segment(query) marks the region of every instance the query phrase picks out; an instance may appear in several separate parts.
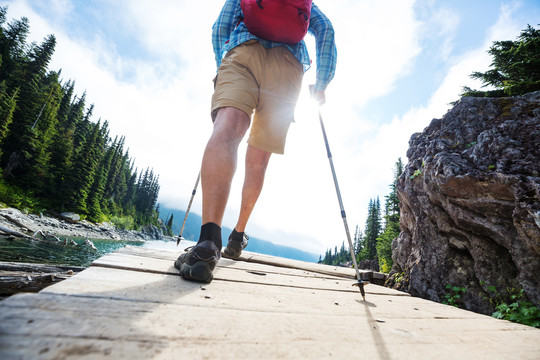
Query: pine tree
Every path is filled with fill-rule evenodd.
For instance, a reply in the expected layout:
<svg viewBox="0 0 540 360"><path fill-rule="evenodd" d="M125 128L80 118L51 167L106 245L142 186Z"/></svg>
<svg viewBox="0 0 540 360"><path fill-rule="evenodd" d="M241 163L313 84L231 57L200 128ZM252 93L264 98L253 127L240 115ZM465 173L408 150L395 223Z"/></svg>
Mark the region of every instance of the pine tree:
<svg viewBox="0 0 540 360"><path fill-rule="evenodd" d="M399 224L400 215L399 204L399 200L397 194L397 183L399 178L403 172L403 164L400 157L395 164L394 175L394 181L390 186L391 190L390 194L386 196L385 207L385 227L381 235L376 238L376 247L380 270L387 273L390 271L393 264L391 247L393 240L399 236L400 229Z"/></svg>
<svg viewBox="0 0 540 360"><path fill-rule="evenodd" d="M376 240L381 230L381 226L380 203L378 196L376 200L371 199L369 203L368 210L368 216L366 221L366 225L363 240L362 249L358 258L359 261L364 260L377 260L376 244Z"/></svg>
<svg viewBox="0 0 540 360"><path fill-rule="evenodd" d="M174 214L172 212L166 223L167 233L168 236L173 236L173 235L172 231Z"/></svg>
<svg viewBox="0 0 540 360"><path fill-rule="evenodd" d="M57 114L58 120L56 132L54 132L50 151L50 161L47 185L44 191L50 195L49 202L51 206L63 210L70 192L68 188L68 174L72 163L74 151L74 140L75 126L83 118L84 104L74 98L74 82L68 81L62 88L62 95Z"/></svg>
<svg viewBox="0 0 540 360"><path fill-rule="evenodd" d="M5 80L0 83L0 146L1 146L4 140L7 136L9 132L9 127L13 120L13 114L15 110L17 103L18 92L19 92L18 88L13 91L9 94L8 92ZM0 158L2 157L2 148L0 147Z"/></svg>
<svg viewBox="0 0 540 360"><path fill-rule="evenodd" d="M360 253L361 251L363 247L362 248L363 238L363 234L358 225L356 225L355 233L353 241L354 251L355 255L361 254Z"/></svg>
<svg viewBox="0 0 540 360"><path fill-rule="evenodd" d="M529 25L521 33L517 41L495 41L488 52L493 58L491 65L492 69L485 72L474 72L471 77L482 81L485 86L493 86L497 90L485 91L478 91L465 87L462 96L474 96L479 97L486 96L495 97L520 95L529 92L540 90L540 29L535 29Z"/></svg>
<svg viewBox="0 0 540 360"><path fill-rule="evenodd" d="M29 33L29 26L28 19L24 17L19 20L14 20L9 24L5 30L2 26L2 32L0 35L0 57L2 61L0 68L0 79L6 80L8 88L13 89L17 87L18 81L23 74L22 67L27 60L26 49L26 40ZM3 25L5 21L5 16L7 11L7 7L0 7L0 24Z"/></svg>
<svg viewBox="0 0 540 360"><path fill-rule="evenodd" d="M108 138L108 123L106 120L100 130L99 140L97 147L98 152L105 154L102 156L98 167L88 199L88 212L90 221L100 222L103 215L102 209L103 195L106 180L110 165L110 153L104 150L106 142Z"/></svg>
<svg viewBox="0 0 540 360"><path fill-rule="evenodd" d="M91 135L86 140L78 154L73 164L71 175L71 179L73 183L71 198L75 210L83 214L88 214L87 201L89 193L95 179L95 174L100 158L98 155L100 154L100 146L101 140L99 136L101 127L99 120L98 123L92 126L93 128Z"/></svg>
<svg viewBox="0 0 540 360"><path fill-rule="evenodd" d="M57 113L62 95L57 73L52 72L47 75L43 81L40 92L43 105L32 127L35 138L35 145L32 156L28 162L28 169L26 181L29 188L33 188L38 193L44 192L49 180L51 146L53 143L58 121Z"/></svg>
<svg viewBox="0 0 540 360"><path fill-rule="evenodd" d="M29 188L36 187L33 179L35 170L41 171L41 165L47 164L47 159L42 157L47 155L46 149L49 144L50 135L49 130L53 128L56 117L56 108L57 86L54 82L54 74L46 77L47 67L54 51L56 40L53 35L49 35L40 46L34 44L30 48L21 67L21 77L18 82L20 92L18 105L13 115L13 121L10 133L4 143L4 178L17 173L11 179L14 183Z"/></svg>

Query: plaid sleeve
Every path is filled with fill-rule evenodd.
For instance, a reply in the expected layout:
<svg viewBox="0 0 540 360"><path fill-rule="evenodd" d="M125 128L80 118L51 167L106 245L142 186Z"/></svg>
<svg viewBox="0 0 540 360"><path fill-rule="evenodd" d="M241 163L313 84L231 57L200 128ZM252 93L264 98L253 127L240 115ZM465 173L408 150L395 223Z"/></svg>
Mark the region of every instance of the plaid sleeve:
<svg viewBox="0 0 540 360"><path fill-rule="evenodd" d="M337 58L337 53L334 36L334 30L331 22L321 10L313 3L309 28L309 32L315 36L316 40L316 63L317 67L316 74L316 81L315 88L318 90L325 90L327 86L334 76Z"/></svg>
<svg viewBox="0 0 540 360"><path fill-rule="evenodd" d="M240 5L240 0L226 0L219 15L212 28L212 41L217 67L220 66L223 55L225 45L234 30L240 21L242 16Z"/></svg>

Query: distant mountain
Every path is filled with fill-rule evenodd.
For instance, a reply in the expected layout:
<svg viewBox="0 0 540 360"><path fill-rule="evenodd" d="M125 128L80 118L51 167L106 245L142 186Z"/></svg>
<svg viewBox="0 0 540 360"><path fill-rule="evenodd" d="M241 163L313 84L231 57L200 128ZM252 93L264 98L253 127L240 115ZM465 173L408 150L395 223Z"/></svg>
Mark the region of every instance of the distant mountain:
<svg viewBox="0 0 540 360"><path fill-rule="evenodd" d="M304 261L315 262L319 261L319 255L307 252L291 247L275 244L271 242L253 237L248 234L249 238L248 251L258 253ZM202 223L202 219L200 215L192 212L190 212L187 219L182 236L187 240L197 241ZM185 215L185 211L166 207L160 204L160 218L165 222L173 213L173 227L172 225L173 234L179 235ZM226 246L228 237L232 230L223 226L222 231L223 245Z"/></svg>

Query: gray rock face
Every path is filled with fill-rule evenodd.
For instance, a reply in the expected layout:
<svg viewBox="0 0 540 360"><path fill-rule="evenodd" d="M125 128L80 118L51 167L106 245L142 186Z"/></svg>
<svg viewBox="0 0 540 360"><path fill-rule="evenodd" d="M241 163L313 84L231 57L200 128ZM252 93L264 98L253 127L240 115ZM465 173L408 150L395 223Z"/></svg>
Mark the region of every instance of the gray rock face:
<svg viewBox="0 0 540 360"><path fill-rule="evenodd" d="M145 226L141 231L151 239L162 239L164 235L163 230L162 228L150 224L150 225Z"/></svg>
<svg viewBox="0 0 540 360"><path fill-rule="evenodd" d="M62 212L60 215L61 218L72 223L75 223L81 220L79 215L75 213L71 212Z"/></svg>
<svg viewBox="0 0 540 360"><path fill-rule="evenodd" d="M394 272L404 279L395 286L416 295L439 302L448 291L446 285L464 287L468 290L461 297L461 305L470 310L491 314L493 306L488 299L494 293L487 288L493 285L499 294L505 294L508 288L523 289L527 298L536 304L540 305L540 91L510 98L463 98L441 119L434 119L423 132L412 135L408 154L409 162L398 184L398 194L401 204L401 234L393 243Z"/></svg>

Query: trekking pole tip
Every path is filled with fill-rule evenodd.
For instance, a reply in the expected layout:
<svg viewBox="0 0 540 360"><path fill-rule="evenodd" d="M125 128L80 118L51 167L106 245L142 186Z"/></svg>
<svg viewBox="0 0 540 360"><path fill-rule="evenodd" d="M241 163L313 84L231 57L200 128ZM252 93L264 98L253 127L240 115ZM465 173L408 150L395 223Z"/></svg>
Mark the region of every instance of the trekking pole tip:
<svg viewBox="0 0 540 360"><path fill-rule="evenodd" d="M177 238L176 245L178 246L181 240L185 240L180 234Z"/></svg>
<svg viewBox="0 0 540 360"><path fill-rule="evenodd" d="M364 281L360 279L358 282L353 284L353 286L357 286L359 289L363 299L365 302L365 294L364 285Z"/></svg>

